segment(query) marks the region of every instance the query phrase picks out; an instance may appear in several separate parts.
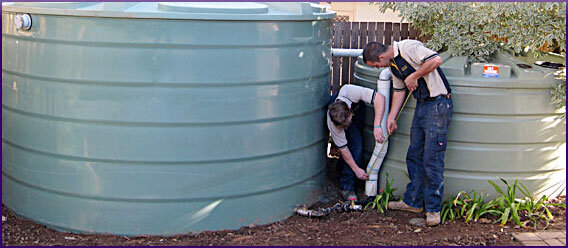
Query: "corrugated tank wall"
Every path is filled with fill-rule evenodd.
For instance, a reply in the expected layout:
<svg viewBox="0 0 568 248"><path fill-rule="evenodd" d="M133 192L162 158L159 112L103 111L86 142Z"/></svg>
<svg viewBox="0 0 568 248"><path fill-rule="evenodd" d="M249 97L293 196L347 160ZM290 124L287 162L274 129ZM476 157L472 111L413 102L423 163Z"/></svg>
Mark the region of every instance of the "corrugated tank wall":
<svg viewBox="0 0 568 248"><path fill-rule="evenodd" d="M307 3L272 4L248 3L68 3L19 3L2 7L2 202L17 213L38 222L63 230L131 235L148 234L167 235L208 230L235 229L245 225L270 223L289 217L296 204L314 202L323 187L327 136L324 126L325 106L329 97L331 22L334 13ZM32 25L30 30L16 29L15 18L24 13L30 13Z"/></svg>
<svg viewBox="0 0 568 248"><path fill-rule="evenodd" d="M558 82L553 78L555 70L534 65L529 68L524 68L526 64L516 58L506 54L498 53L487 63L470 63L467 57L453 57L448 53L442 53L444 62L441 66L451 85L454 113L448 132L448 142L445 159L445 198L462 190L467 192L474 190L485 192L494 197L498 194L487 181L492 180L505 187L497 178L501 177L513 184L516 179L537 195L557 196L566 193L566 122L560 119L560 113L551 105L550 92L553 83ZM389 139L390 145L380 175L380 184L384 188L387 171L394 180L398 195L403 194L409 181L406 168L406 155L409 144L410 127L416 102L412 96L398 121L398 131ZM374 76L378 76L378 70L374 74L370 67L364 68L356 67L356 83L368 87ZM372 132L365 132L364 137L364 158L368 161L374 145ZM372 126L373 109L368 107L367 126ZM518 191L518 197L524 196ZM496 70L497 74L490 74Z"/></svg>

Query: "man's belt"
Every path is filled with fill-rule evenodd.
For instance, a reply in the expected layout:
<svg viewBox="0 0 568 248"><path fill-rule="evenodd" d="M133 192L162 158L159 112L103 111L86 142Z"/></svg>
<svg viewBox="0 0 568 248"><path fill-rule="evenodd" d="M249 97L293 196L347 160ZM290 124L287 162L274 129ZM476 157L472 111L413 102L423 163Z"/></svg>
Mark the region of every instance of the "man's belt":
<svg viewBox="0 0 568 248"><path fill-rule="evenodd" d="M437 100L446 98L449 99L451 98L451 94L446 94L448 95L439 95L435 97L431 97L423 99L417 99L418 102L428 102Z"/></svg>

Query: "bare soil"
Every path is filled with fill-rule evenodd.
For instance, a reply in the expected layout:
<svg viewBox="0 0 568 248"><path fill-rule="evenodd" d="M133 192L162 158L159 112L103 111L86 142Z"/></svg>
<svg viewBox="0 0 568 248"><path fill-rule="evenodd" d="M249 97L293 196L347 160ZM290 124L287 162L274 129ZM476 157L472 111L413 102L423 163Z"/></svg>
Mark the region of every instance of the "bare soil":
<svg viewBox="0 0 568 248"><path fill-rule="evenodd" d="M191 233L167 237L155 236L147 236L129 237L109 235L91 235L63 233L19 217L3 205L1 214L8 219L2 222L2 245L50 246L54 245L75 246L107 246L114 245L127 246L150 245L187 246L208 246L212 245L225 246L255 245L272 246L292 245L297 246L366 246L370 245L383 246L451 246L456 245L479 246L517 246L522 244L513 238L512 233L519 232L533 232L537 230L516 228L511 224L500 226L496 224L474 222L466 223L462 220L445 223L435 227L426 227L409 223L411 219L424 218L424 213L412 213L401 211L388 211L383 215L374 210L367 210L362 212L334 213L322 218L311 218L295 215L285 220L268 225L243 227L238 230L207 231L196 234ZM322 200L311 207L330 207L340 200L339 196L337 172L335 168L335 159L331 159L328 167L327 184ZM559 208L551 208L555 218L545 230L566 231L566 210ZM565 195L555 200L565 202ZM358 183L359 195L364 186Z"/></svg>

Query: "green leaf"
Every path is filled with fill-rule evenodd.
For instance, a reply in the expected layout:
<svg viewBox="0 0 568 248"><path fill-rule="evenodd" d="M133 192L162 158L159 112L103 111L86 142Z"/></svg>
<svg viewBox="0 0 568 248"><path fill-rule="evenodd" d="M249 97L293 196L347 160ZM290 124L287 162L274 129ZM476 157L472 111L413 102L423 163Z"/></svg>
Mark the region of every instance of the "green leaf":
<svg viewBox="0 0 568 248"><path fill-rule="evenodd" d="M474 212L478 204L476 203L474 204L473 204L472 208L468 210L467 215L465 222L467 223L468 222L472 219Z"/></svg>
<svg viewBox="0 0 568 248"><path fill-rule="evenodd" d="M441 222L444 223L445 223L445 221L449 211L449 209L445 209L445 211L442 211L442 215Z"/></svg>
<svg viewBox="0 0 568 248"><path fill-rule="evenodd" d="M530 194L530 192L526 187L524 184L520 183L521 188L518 189L524 194L522 195L525 195L527 197L532 198L532 194Z"/></svg>
<svg viewBox="0 0 568 248"><path fill-rule="evenodd" d="M506 195L504 193L499 186L492 181L490 180L487 181L494 187L497 192L504 196Z"/></svg>
<svg viewBox="0 0 568 248"><path fill-rule="evenodd" d="M512 218L516 224L524 228L526 228L526 227L522 222L521 224L520 218L517 211L518 205L517 206L514 202L512 205L511 214Z"/></svg>
<svg viewBox="0 0 568 248"><path fill-rule="evenodd" d="M544 209L546 213L546 215L547 215L549 219L553 219L553 215L551 213L548 208L544 207Z"/></svg>
<svg viewBox="0 0 568 248"><path fill-rule="evenodd" d="M459 199L462 194L466 194L466 192L464 191L460 191L456 196L453 201L453 205L456 206L456 203L457 205Z"/></svg>
<svg viewBox="0 0 568 248"><path fill-rule="evenodd" d="M467 205L464 204L461 209L459 216L461 217L465 217L465 210L467 206Z"/></svg>
<svg viewBox="0 0 568 248"><path fill-rule="evenodd" d="M510 197L511 201L514 201L516 193L517 185L518 181L516 179L513 185L512 189L510 193Z"/></svg>
<svg viewBox="0 0 568 248"><path fill-rule="evenodd" d="M502 226L505 225L509 218L509 214L511 210L511 208L506 208L501 217L499 220L501 221L500 225Z"/></svg>
<svg viewBox="0 0 568 248"><path fill-rule="evenodd" d="M496 210L485 210L487 211L480 212L479 217L480 217L486 214L499 215L504 214L500 211Z"/></svg>
<svg viewBox="0 0 568 248"><path fill-rule="evenodd" d="M366 210L369 209L374 209L376 207L376 203L374 201L372 202L367 203L367 204L364 209Z"/></svg>

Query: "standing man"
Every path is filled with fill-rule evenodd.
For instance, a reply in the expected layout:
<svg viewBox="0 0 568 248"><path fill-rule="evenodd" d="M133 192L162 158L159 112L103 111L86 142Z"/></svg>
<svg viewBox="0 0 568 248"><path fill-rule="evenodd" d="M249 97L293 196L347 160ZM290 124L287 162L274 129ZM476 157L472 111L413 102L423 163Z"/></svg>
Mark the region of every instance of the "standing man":
<svg viewBox="0 0 568 248"><path fill-rule="evenodd" d="M385 98L382 94L370 89L354 85L344 85L339 92L333 95L330 100L327 115L327 123L333 142L339 149L341 156L340 165L342 169L341 173L340 182L341 194L344 200L358 200L354 190L355 176L362 180L369 180L368 176L363 169L358 166L361 164L362 148L362 138L361 133L356 126L351 124L354 116L352 107L360 101L374 105L375 116L374 119L374 137L377 142L383 143L385 138L382 132L381 122L384 114ZM361 104L362 110L364 111L364 104Z"/></svg>
<svg viewBox="0 0 568 248"><path fill-rule="evenodd" d="M377 67L390 67L393 77L393 98L390 112L387 121L387 130L390 136L398 128L395 119L401 108L406 96L406 90L411 91L417 102L410 133L410 145L408 149L406 160L410 180L402 201L389 203L388 209L403 210L414 212L422 212L424 203L426 211L426 226L434 226L440 223L441 202L444 188L444 159L446 147L448 127L453 113L453 106L450 94L451 90L447 80L439 67L442 63L441 57L435 52L425 47L421 42L414 40L404 40L388 46L375 42L368 43L365 47L363 53L363 59L367 65ZM426 178L426 186L424 182Z"/></svg>

